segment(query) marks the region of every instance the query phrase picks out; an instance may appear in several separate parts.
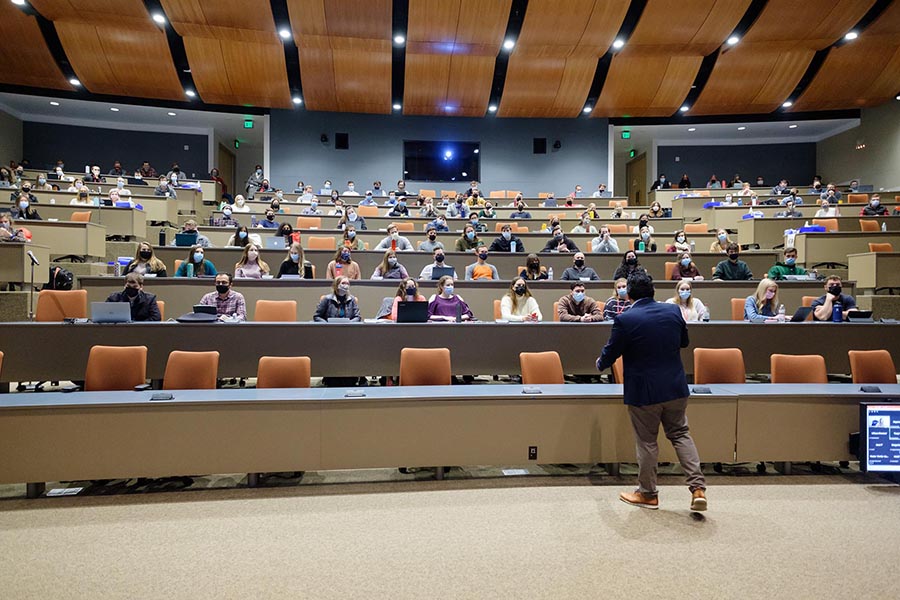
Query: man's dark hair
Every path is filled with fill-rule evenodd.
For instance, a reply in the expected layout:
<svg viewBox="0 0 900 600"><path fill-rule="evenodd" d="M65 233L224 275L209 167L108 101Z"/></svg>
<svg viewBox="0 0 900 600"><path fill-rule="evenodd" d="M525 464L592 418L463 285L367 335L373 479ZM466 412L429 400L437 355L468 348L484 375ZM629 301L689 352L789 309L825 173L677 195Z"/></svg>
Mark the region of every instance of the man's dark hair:
<svg viewBox="0 0 900 600"><path fill-rule="evenodd" d="M627 278L627 293L629 298L634 301L644 298L649 298L654 299L655 291L652 278L644 271L636 271Z"/></svg>
<svg viewBox="0 0 900 600"><path fill-rule="evenodd" d="M580 280L573 280L571 284L570 285L570 290L574 290L574 288L580 286L584 287L586 285Z"/></svg>
<svg viewBox="0 0 900 600"><path fill-rule="evenodd" d="M740 245L734 242L732 242L727 245L726 249L726 253L730 254L734 252L740 252Z"/></svg>
<svg viewBox="0 0 900 600"><path fill-rule="evenodd" d="M232 273L228 272L221 272L221 271L217 273L217 276L227 276L229 283L233 283L233 277Z"/></svg>

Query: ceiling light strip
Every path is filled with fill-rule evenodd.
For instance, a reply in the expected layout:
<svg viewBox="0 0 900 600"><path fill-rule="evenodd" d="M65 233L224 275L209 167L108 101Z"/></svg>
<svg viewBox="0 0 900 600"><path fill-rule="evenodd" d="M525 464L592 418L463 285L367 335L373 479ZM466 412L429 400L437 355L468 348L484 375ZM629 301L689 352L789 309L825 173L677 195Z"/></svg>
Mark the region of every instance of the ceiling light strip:
<svg viewBox="0 0 900 600"><path fill-rule="evenodd" d="M409 0L392 0L392 27L391 31L392 59L391 106L398 105L402 106L404 100L406 51L408 39ZM394 38L402 36L405 40L399 44Z"/></svg>
<svg viewBox="0 0 900 600"><path fill-rule="evenodd" d="M35 18L39 27L43 38L55 62L67 81L76 89L84 90L84 88L80 83L77 85L71 84L71 80L80 81L77 75L74 71L52 21L47 19L35 8L29 3L15 6L24 13Z"/></svg>
<svg viewBox="0 0 900 600"><path fill-rule="evenodd" d="M489 102L489 107L500 107L510 57L513 50L500 49L496 58ZM513 0L511 6L505 34L502 40L517 42L523 25L528 5L528 0ZM496 114L496 110L488 110L489 114Z"/></svg>
<svg viewBox="0 0 900 600"><path fill-rule="evenodd" d="M186 93L190 91L195 92L192 103L203 103L199 95L190 71L190 67L185 48L183 39L171 25L171 21L159 0L142 0L149 15L159 14L164 16L166 23L160 26L165 35L174 66L182 88L186 94L186 98L191 97Z"/></svg>
<svg viewBox="0 0 900 600"><path fill-rule="evenodd" d="M280 38L283 42L287 78L292 99L292 103L295 108L304 107L303 96L302 78L298 48L293 35L286 38ZM269 0L276 30L286 29L291 30L290 12L286 0Z"/></svg>

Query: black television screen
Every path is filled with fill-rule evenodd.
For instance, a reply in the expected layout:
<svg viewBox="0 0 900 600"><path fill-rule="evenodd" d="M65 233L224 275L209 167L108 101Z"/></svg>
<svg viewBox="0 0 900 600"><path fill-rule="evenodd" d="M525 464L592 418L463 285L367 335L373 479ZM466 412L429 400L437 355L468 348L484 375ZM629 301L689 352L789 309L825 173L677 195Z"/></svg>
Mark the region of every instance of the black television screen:
<svg viewBox="0 0 900 600"><path fill-rule="evenodd" d="M900 472L900 404L880 403L860 403L860 448L859 457L862 470L877 472Z"/></svg>
<svg viewBox="0 0 900 600"><path fill-rule="evenodd" d="M444 141L428 141L404 140L404 179L416 181L426 181L443 182L480 180L480 144L476 142Z"/></svg>

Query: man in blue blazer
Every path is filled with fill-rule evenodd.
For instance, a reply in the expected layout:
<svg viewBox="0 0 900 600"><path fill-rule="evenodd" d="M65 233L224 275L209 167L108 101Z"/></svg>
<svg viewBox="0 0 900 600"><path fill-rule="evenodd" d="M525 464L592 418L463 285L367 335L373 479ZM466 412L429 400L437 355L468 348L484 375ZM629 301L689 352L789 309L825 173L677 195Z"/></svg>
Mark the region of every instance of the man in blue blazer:
<svg viewBox="0 0 900 600"><path fill-rule="evenodd" d="M701 511L707 508L705 479L701 471L699 455L690 434L685 411L689 392L679 350L689 345L687 326L677 305L655 302L653 281L646 272L640 271L629 276L627 284L628 297L634 302L629 309L615 318L610 337L597 362L597 369L602 370L611 367L618 357L623 357L624 375L624 401L628 408L635 435L639 473L639 488L634 492L621 492L620 499L628 504L651 509L658 509L657 484L658 446L657 440L660 423L675 450L692 494L691 510Z"/></svg>

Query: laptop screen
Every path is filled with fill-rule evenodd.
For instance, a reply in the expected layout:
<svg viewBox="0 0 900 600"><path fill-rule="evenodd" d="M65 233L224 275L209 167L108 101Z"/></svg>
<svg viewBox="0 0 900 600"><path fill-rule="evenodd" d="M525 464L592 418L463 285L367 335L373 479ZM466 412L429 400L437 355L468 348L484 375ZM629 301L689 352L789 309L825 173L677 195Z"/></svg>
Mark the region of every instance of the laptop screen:
<svg viewBox="0 0 900 600"><path fill-rule="evenodd" d="M411 302L405 301L400 301L397 307L397 323L422 323L427 322L428 318L427 310L428 306L428 302L422 301L415 301Z"/></svg>

